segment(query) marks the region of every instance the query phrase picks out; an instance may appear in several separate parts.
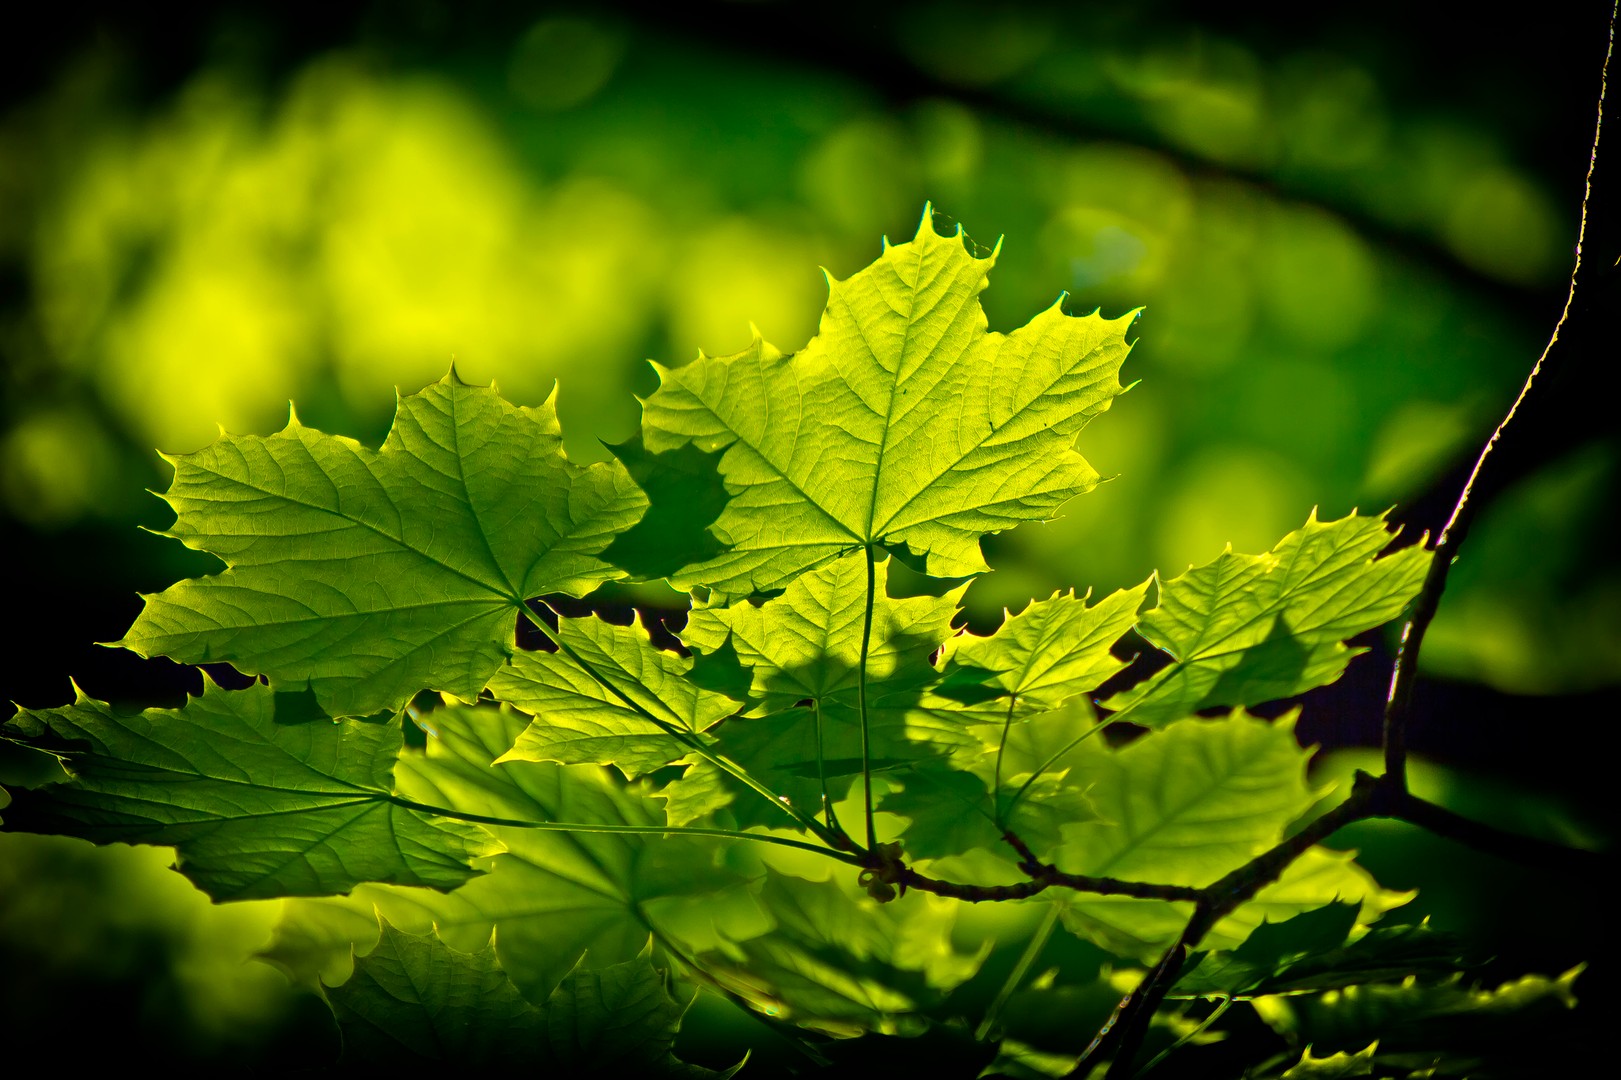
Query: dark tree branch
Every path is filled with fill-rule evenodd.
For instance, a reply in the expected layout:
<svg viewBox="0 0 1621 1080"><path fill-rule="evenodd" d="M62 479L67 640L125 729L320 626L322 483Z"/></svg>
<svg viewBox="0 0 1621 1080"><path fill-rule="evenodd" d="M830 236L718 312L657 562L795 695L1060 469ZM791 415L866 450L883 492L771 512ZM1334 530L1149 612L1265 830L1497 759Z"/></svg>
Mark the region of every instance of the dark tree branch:
<svg viewBox="0 0 1621 1080"><path fill-rule="evenodd" d="M1612 869L1613 859L1607 854L1568 846L1504 830L1468 818L1402 790L1392 788L1394 807L1380 815L1400 820L1482 852L1532 867L1576 874L1596 878Z"/></svg>
<svg viewBox="0 0 1621 1080"><path fill-rule="evenodd" d="M1411 794L1389 774L1379 777L1358 771L1350 797L1277 846L1255 858L1204 889L1199 890L1195 910L1181 934L1166 950L1142 982L1122 1000L1079 1060L1070 1077L1086 1076L1097 1062L1110 1059L1109 1079L1133 1076L1132 1064L1154 1014L1179 977L1188 956L1214 925L1274 881L1301 855L1345 826L1369 818L1387 818L1405 821L1489 854L1533 866L1578 872L1598 877L1612 872L1614 860L1605 854L1571 848L1481 824Z"/></svg>
<svg viewBox="0 0 1621 1080"><path fill-rule="evenodd" d="M1516 400L1485 444L1435 544L1433 561L1402 634L1387 701L1383 725L1385 769L1392 782L1405 791L1406 733L1419 654L1425 634L1438 609L1451 566L1483 501L1472 497L1476 488L1492 481L1502 458L1493 456L1506 434L1524 430L1514 422L1522 409L1535 407L1546 394L1543 388L1558 370L1580 360L1580 351L1572 349L1562 335L1577 306L1578 296L1586 298L1591 278L1614 280L1613 252L1601 249L1598 266L1584 269L1582 256L1594 203L1593 194L1597 178L1608 67L1613 52L1616 11L1612 5L1608 43L1602 67L1592 144L1584 187L1574 263L1563 308L1545 348L1533 366Z"/></svg>

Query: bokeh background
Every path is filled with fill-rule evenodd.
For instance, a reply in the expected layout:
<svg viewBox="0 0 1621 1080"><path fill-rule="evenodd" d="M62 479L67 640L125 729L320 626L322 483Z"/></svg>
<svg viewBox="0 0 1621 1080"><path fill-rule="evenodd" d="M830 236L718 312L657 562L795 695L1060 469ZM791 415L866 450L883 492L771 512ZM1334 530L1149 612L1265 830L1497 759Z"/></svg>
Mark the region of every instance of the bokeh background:
<svg viewBox="0 0 1621 1080"><path fill-rule="evenodd" d="M1571 264L1608 4L1563 0L1507 25L1469 9L1378 1L1271 17L1188 3L830 4L756 2L631 5L330 1L312 13L267 3L53 10L0 47L0 498L10 606L1 691L24 706L62 704L72 675L92 695L131 704L173 703L196 676L110 649L149 592L214 565L161 536L167 453L192 451L225 430L268 433L285 423L290 399L306 424L378 442L402 393L457 370L529 405L558 390L570 454L585 461L633 430L649 366L742 347L752 324L788 351L813 334L830 272L843 277L914 231L926 201L984 246L1005 240L984 301L993 329L1011 330L1068 290L1073 310L1145 308L1126 373L1142 382L1082 436L1082 449L1111 482L1067 507L1063 519L992 539L989 574L968 593L975 621L1068 586L1109 590L1236 549L1262 551L1308 516L1391 509L1411 538L1443 522L1472 456L1516 391L1557 315ZM1578 371L1556 394L1471 538L1426 647L1415 744L1423 793L1535 833L1596 845L1612 834L1601 742L1621 703L1621 562L1614 536L1621 451L1611 409ZM274 919L274 905L211 909L152 853L0 834L0 997L13 1029L55 1039L74 1010L105 999L141 1047L198 1060L272 1044L303 1007L264 965L243 965ZM1561 970L1590 955L1599 902L1576 883L1531 877L1392 826L1366 825L1350 837L1389 886L1420 887L1423 908L1491 941L1501 970ZM1344 684L1306 699L1302 737L1324 744L1323 776L1342 775L1375 745L1389 641L1375 634ZM657 606L675 598L652 587L612 598ZM1588 357L1589 371L1615 364L1614 337Z"/></svg>

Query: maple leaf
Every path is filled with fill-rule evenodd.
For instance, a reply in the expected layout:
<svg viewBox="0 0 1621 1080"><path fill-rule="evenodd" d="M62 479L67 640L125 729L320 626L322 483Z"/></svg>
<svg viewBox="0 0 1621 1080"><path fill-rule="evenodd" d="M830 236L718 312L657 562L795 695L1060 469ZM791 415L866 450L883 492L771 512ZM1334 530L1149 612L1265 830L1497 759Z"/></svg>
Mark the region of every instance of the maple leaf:
<svg viewBox="0 0 1621 1080"><path fill-rule="evenodd" d="M748 701L741 715L712 728L720 749L755 774L766 778L785 800L798 807L818 807L824 794L835 802L842 798L843 783L822 791L821 778L848 778L861 772L860 660L866 604L865 559L853 555L801 576L780 595L762 603L696 606L680 636L696 654L692 680ZM916 727L923 689L941 676L928 656L954 633L950 624L963 588L939 597L894 598L887 595L888 560L875 563L871 634L866 667L870 749L866 764L876 770L978 741L963 725ZM740 823L776 823L751 804L736 807ZM693 777L711 783L705 772Z"/></svg>
<svg viewBox="0 0 1621 1080"><path fill-rule="evenodd" d="M363 882L394 882L450 889L473 877L472 859L501 849L481 828L435 816L399 798L395 775L402 744L398 727L355 722L291 721L278 717L279 696L261 684L230 692L205 681L205 692L179 709L150 709L128 715L83 695L66 708L21 711L3 729L55 745L75 780L30 793L8 817L10 826L68 833L101 843L116 842L174 845L182 872L215 900L340 894Z"/></svg>
<svg viewBox="0 0 1621 1080"><path fill-rule="evenodd" d="M403 756L397 776L402 794L416 801L510 823L487 826L505 850L480 864L479 887L443 893L388 885L364 885L349 896L291 903L269 955L299 977L328 970L349 952L351 940L363 948L377 937L376 911L395 926L417 934L436 928L448 945L468 951L482 948L493 936L499 965L529 1001L545 1000L570 973L632 961L643 952L651 935L684 953L720 947L719 932L733 942L770 928L752 887L762 870L745 843L716 846L706 838L659 834L665 822L654 801L616 781L607 769L511 759L496 763L528 722L521 714L495 708L455 706L433 710L421 722L430 729L426 752Z"/></svg>
<svg viewBox="0 0 1621 1080"><path fill-rule="evenodd" d="M1117 750L1092 739L1070 757L1073 771L1088 778L1098 819L1063 827L1067 844L1054 858L1059 867L1073 872L1206 887L1282 839L1290 825L1323 795L1306 781L1310 753L1295 740L1293 713L1271 723L1238 711L1221 719L1191 719L1151 732ZM1230 948L1266 919L1278 920L1340 900L1361 902L1365 920L1411 897L1382 890L1344 853L1313 848L1254 898L1220 921L1204 940L1208 947ZM1064 918L1071 929L1122 955L1155 956L1187 923L1186 903L1081 894L1065 903Z"/></svg>
<svg viewBox="0 0 1621 1080"><path fill-rule="evenodd" d="M466 385L454 374L399 402L393 427L380 451L302 426L295 417L273 436L225 436L203 450L173 459L175 478L165 498L178 514L169 535L223 558L229 568L219 575L183 581L152 597L121 643L144 656L164 655L185 663L225 662L284 686L309 687L330 715L362 715L396 708L424 687L473 698L512 651L515 620L526 599L548 593L579 594L625 573L596 557L616 534L637 522L647 503L640 490L617 462L575 466L565 458L553 399L536 409L511 406L491 388Z"/></svg>
<svg viewBox="0 0 1621 1080"><path fill-rule="evenodd" d="M1420 591L1432 554L1420 544L1376 558L1394 540L1381 518L1351 515L1333 522L1319 522L1313 512L1305 526L1283 538L1269 554L1249 555L1228 551L1210 563L1161 584L1158 606L1144 616L1137 629L1148 641L1172 655L1177 662L1102 704L1139 724L1157 726L1211 706L1248 706L1299 694L1335 681L1353 657L1367 650L1347 647L1343 640L1394 619Z"/></svg>
<svg viewBox="0 0 1621 1080"><path fill-rule="evenodd" d="M965 577L987 569L978 546L983 535L1049 517L1059 505L1101 479L1073 446L1077 433L1124 389L1116 376L1129 348L1123 336L1136 313L1113 320L1065 315L1060 301L1011 334L990 333L978 300L996 256L974 257L962 236L939 236L927 207L914 240L886 248L877 262L843 281L834 280L818 333L800 353L788 357L758 337L738 355L700 358L679 370L655 365L662 385L644 404L643 441L647 450L665 454L693 445L705 452L724 450L717 466L732 497L710 528L726 549L668 574L676 586L705 585L725 597L781 589L796 576L860 547L901 546L925 556L928 574Z"/></svg>
<svg viewBox="0 0 1621 1080"><path fill-rule="evenodd" d="M1079 695L1088 693L1127 666L1109 650L1133 624L1147 588L1147 582L1131 589L1117 591L1090 607L1071 592L1033 602L1018 614L1005 617L1003 624L989 636L962 635L948 642L945 652L945 678L934 694L969 705L988 706L980 714L994 720L1057 710Z"/></svg>
<svg viewBox="0 0 1621 1080"><path fill-rule="evenodd" d="M560 620L556 637L564 651L519 653L490 680L490 690L500 700L535 717L502 760L554 761L559 763L616 765L631 780L684 756L689 750L651 718L696 737L717 721L737 711L739 703L724 695L703 689L686 678L693 661L655 648L638 620L634 626L617 626L593 617Z"/></svg>
<svg viewBox="0 0 1621 1080"><path fill-rule="evenodd" d="M786 873L767 877L761 897L775 924L771 933L754 937L727 950L728 955L712 954L703 957L708 971L719 983L762 1011L807 1027L846 1037L867 1030L916 1035L926 1026L918 1011L939 1002L947 992L973 976L989 951L988 946L975 953L960 952L952 941L955 907L935 897L915 896L907 906L874 904L847 880L808 880Z"/></svg>
<svg viewBox="0 0 1621 1080"><path fill-rule="evenodd" d="M572 972L540 1006L527 1002L500 967L491 945L466 953L447 947L436 934L406 934L380 919L381 933L376 949L355 961L353 977L326 990L344 1036L344 1068L420 1068L435 1064L463 1069L498 1067L541 1068L551 1075L584 1075L633 1069L637 1074L691 1078L720 1078L732 1075L682 1063L670 1053L684 1005L670 998L663 975L644 957L600 969Z"/></svg>

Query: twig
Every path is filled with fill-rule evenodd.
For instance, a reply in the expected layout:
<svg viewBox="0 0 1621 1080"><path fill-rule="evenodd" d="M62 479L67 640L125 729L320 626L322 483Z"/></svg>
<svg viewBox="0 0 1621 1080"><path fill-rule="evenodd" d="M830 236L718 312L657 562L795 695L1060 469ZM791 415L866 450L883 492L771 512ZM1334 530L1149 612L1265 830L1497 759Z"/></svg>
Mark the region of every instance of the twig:
<svg viewBox="0 0 1621 1080"><path fill-rule="evenodd" d="M1382 815L1404 821L1477 850L1529 866L1596 877L1612 868L1613 859L1604 854L1585 849L1572 847L1504 830L1467 818L1402 790L1392 812Z"/></svg>
<svg viewBox="0 0 1621 1080"><path fill-rule="evenodd" d="M1520 393L1483 447L1448 520L1434 546L1434 557L1411 614L1403 629L1385 709L1383 729L1385 772L1405 790L1406 732L1419 653L1426 632L1437 611L1451 566L1481 505L1471 498L1474 488L1492 475L1493 454L1518 414L1527 403L1542 372L1567 363L1568 348L1560 348L1561 334L1572 312L1583 277L1582 254L1587 235L1601 137L1608 67L1613 51L1617 4L1612 4L1607 47L1601 68L1596 120L1582 200L1575 256L1564 305L1549 339L1522 386Z"/></svg>
<svg viewBox="0 0 1621 1080"><path fill-rule="evenodd" d="M1296 859L1346 825L1375 817L1402 820L1491 854L1531 865L1577 871L1598 877L1613 870L1613 859L1603 854L1567 847L1480 824L1413 795L1388 774L1378 778L1358 770L1350 797L1293 835L1197 893L1195 910L1181 934L1165 951L1145 979L1122 1000L1069 1075L1084 1076L1096 1062L1112 1057L1107 1078L1132 1076L1131 1065L1155 1012L1179 977L1187 957L1215 924L1276 880Z"/></svg>

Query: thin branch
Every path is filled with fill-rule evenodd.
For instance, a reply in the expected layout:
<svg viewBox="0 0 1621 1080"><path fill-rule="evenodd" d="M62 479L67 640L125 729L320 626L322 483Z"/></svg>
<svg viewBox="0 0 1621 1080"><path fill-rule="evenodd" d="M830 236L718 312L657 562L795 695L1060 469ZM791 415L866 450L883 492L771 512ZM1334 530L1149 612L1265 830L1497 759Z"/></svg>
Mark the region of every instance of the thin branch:
<svg viewBox="0 0 1621 1080"><path fill-rule="evenodd" d="M1009 833L1024 859L1019 866L1031 880L1003 885L978 885L946 881L923 875L910 866L903 866L897 871L896 881L908 887L974 903L1028 898L1053 887L1063 887L1079 892L1171 901L1199 901L1206 890L1190 886L1160 884L1069 873L1036 859L1029 849Z"/></svg>
<svg viewBox="0 0 1621 1080"><path fill-rule="evenodd" d="M1080 1058L1070 1076L1085 1076L1097 1061L1113 1058L1106 1077L1130 1077L1132 1063L1154 1014L1181 973L1187 957L1217 922L1279 877L1295 859L1345 825L1382 812L1382 782L1359 771L1351 796L1287 839L1201 891L1194 912L1181 934L1165 951L1144 980L1120 1004Z"/></svg>
<svg viewBox="0 0 1621 1080"><path fill-rule="evenodd" d="M1528 866L1597 878L1613 870L1614 858L1606 854L1561 844L1500 829L1463 816L1402 790L1395 798L1396 805L1385 816L1401 820L1484 853L1500 857Z"/></svg>
<svg viewBox="0 0 1621 1080"><path fill-rule="evenodd" d="M1564 363L1569 349L1558 347L1583 279L1582 255L1588 232L1594 180L1597 169L1609 64L1613 51L1617 5L1612 4L1607 47L1600 74L1600 84L1591 151L1584 184L1574 262L1563 307L1549 339L1511 407L1484 446L1434 547L1433 560L1410 617L1403 629L1388 696L1383 725L1385 770L1397 785L1405 789L1406 730L1420 649L1426 632L1437 611L1456 552L1465 539L1481 504L1471 498L1475 487L1490 477L1496 450L1530 396L1545 368L1551 370Z"/></svg>
<svg viewBox="0 0 1621 1080"><path fill-rule="evenodd" d="M1606 855L1559 845L1483 825L1412 795L1389 774L1377 778L1359 770L1349 797L1276 846L1196 893L1196 908L1180 936L1166 949L1147 977L1120 1004L1069 1075L1083 1077L1096 1062L1112 1057L1107 1077L1126 1077L1153 1015L1177 980L1189 954L1216 923L1278 879L1296 859L1346 825L1375 817L1406 821L1491 854L1530 865L1575 870L1598 877L1612 872L1614 860Z"/></svg>

